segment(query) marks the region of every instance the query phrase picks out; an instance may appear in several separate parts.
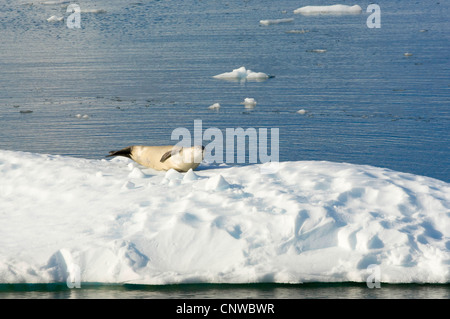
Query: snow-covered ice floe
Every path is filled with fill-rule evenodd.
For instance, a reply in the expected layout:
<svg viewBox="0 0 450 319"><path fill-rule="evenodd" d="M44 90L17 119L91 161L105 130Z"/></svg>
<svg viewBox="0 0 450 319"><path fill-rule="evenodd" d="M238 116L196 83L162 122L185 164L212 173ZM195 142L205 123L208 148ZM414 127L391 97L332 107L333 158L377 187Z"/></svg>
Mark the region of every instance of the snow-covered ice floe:
<svg viewBox="0 0 450 319"><path fill-rule="evenodd" d="M348 6L350 5L335 4L337 5L319 6L305 6L294 10L294 14L313 15L318 15L323 14L334 15L355 14L359 14L362 12L362 8L358 5Z"/></svg>
<svg viewBox="0 0 450 319"><path fill-rule="evenodd" d="M227 72L217 75L214 76L214 78L218 79L234 81L246 81L244 80L253 81L263 81L274 76L269 76L268 74L261 72L253 72L253 71L242 66L241 68L235 69L231 72Z"/></svg>
<svg viewBox="0 0 450 319"><path fill-rule="evenodd" d="M35 283L66 282L67 278L79 278L82 282L161 284L191 282L232 283L267 282L289 283L312 282L366 282L371 264L379 266L380 282L399 283L450 283L450 184L435 179L374 167L341 163L313 161L281 162L272 174L262 174L261 170L266 164L230 167L203 163L196 172L179 173L175 171L159 172L144 168L125 158L106 160L83 159L1 150L0 158L0 283Z"/></svg>

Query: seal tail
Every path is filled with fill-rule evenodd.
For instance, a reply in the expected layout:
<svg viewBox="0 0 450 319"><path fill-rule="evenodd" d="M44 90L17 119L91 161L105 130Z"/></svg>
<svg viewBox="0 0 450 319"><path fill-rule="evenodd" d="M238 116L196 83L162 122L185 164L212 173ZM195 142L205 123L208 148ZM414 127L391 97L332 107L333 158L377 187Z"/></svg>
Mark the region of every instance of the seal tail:
<svg viewBox="0 0 450 319"><path fill-rule="evenodd" d="M118 156L122 156L126 157L131 158L132 146L130 146L117 151L111 151L110 150L109 155L105 156L107 157Z"/></svg>

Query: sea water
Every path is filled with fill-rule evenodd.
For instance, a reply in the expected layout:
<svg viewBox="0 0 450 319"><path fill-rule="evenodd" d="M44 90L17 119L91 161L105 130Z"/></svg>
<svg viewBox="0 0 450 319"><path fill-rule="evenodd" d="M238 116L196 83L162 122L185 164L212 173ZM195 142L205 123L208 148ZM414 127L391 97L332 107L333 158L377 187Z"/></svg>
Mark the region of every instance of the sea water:
<svg viewBox="0 0 450 319"><path fill-rule="evenodd" d="M263 283L255 284L192 284L170 285L140 285L118 284L98 284L92 283L82 284L80 288L69 288L64 284L0 284L0 299L19 299L23 298L44 299L114 299L118 298L125 299L331 299L450 299L450 286L446 284L382 284L377 288L370 289L365 283L347 283L325 283L283 284Z"/></svg>
<svg viewBox="0 0 450 319"><path fill-rule="evenodd" d="M103 158L109 151L134 144L160 145L177 143L170 138L173 130L181 126L193 130L194 120L202 120L203 128L279 128L279 161L322 160L371 165L450 181L449 158L450 109L449 46L450 41L449 2L379 1L381 23L379 28L369 28L367 8L371 1L359 1L363 11L360 15L335 15L303 16L292 11L307 4L328 5L326 1L303 3L296 1L196 1L72 1L81 8L79 28L70 28L67 23L71 13L61 4L46 5L29 1L0 0L0 149L56 154L87 158ZM264 81L223 81L213 76L242 67L275 76ZM294 19L287 23L261 25L260 20ZM246 108L241 102L246 98L257 100L255 108ZM47 22L50 16L64 17L63 21ZM215 103L220 103L220 110L208 109Z"/></svg>
<svg viewBox="0 0 450 319"><path fill-rule="evenodd" d="M449 70L449 2L440 2L380 1L380 28L368 28L366 9L371 1L358 2L364 11L358 15L303 16L292 12L303 4L297 1L183 1L179 3L168 1L73 1L81 7L80 28L69 28L66 23L70 16L65 5L42 5L37 2L0 0L0 86L0 148L90 158L103 158L109 151L133 144L161 145L178 143L170 138L174 128L185 127L192 131L195 119L203 120L203 128L280 128L279 157L281 161L322 160L373 165L450 181L449 158L450 85ZM263 82L233 82L216 79L212 76L241 67L276 76ZM258 21L292 18L294 22L264 26ZM258 104L252 110L240 104L246 98L254 98ZM53 15L65 18L60 22L46 22ZM220 111L211 111L208 106L220 102ZM313 5L327 5L327 1L315 1ZM295 113L304 108L305 114Z"/></svg>

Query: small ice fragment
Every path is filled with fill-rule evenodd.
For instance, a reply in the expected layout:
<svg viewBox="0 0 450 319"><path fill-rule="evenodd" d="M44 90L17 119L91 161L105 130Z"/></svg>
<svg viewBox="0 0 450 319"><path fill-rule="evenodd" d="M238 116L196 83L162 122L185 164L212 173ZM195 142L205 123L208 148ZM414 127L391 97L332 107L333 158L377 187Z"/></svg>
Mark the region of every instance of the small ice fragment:
<svg viewBox="0 0 450 319"><path fill-rule="evenodd" d="M255 107L257 103L254 98L245 98L243 102L241 103L247 108L251 108Z"/></svg>
<svg viewBox="0 0 450 319"><path fill-rule="evenodd" d="M102 9L81 9L81 13L91 13L95 14L106 13L106 10Z"/></svg>
<svg viewBox="0 0 450 319"><path fill-rule="evenodd" d="M215 103L211 105L208 107L208 108L212 110L217 110L221 108L219 107L221 107L219 103Z"/></svg>
<svg viewBox="0 0 450 319"><path fill-rule="evenodd" d="M302 29L303 30L290 30L285 32L285 33L292 34L302 34L310 32L308 31L310 30L306 30Z"/></svg>
<svg viewBox="0 0 450 319"><path fill-rule="evenodd" d="M78 114L74 117L78 118L82 118L82 115L80 114Z"/></svg>
<svg viewBox="0 0 450 319"><path fill-rule="evenodd" d="M412 53L407 52L405 53L404 54L405 57L409 57L413 55Z"/></svg>
<svg viewBox="0 0 450 319"><path fill-rule="evenodd" d="M58 1L45 1L41 2L41 4L46 5L58 5L58 4L60 5L69 3L71 1L66 1L60 0Z"/></svg>
<svg viewBox="0 0 450 319"><path fill-rule="evenodd" d="M271 77L265 73L261 72L254 72L251 70L249 70L242 66L241 68L235 69L231 72L227 72L220 74L214 76L214 78L226 80L242 81L245 80L262 81L267 79Z"/></svg>
<svg viewBox="0 0 450 319"><path fill-rule="evenodd" d="M264 80L269 78L272 77L266 74L267 73L259 72L253 72L250 70L249 69L250 73L249 71L247 75L247 80L256 80L254 81Z"/></svg>
<svg viewBox="0 0 450 319"><path fill-rule="evenodd" d="M84 119L89 119L89 115L85 114L81 117Z"/></svg>
<svg viewBox="0 0 450 319"><path fill-rule="evenodd" d="M58 17L54 15L53 15L46 20L49 22L60 22L64 20L64 17Z"/></svg>
<svg viewBox="0 0 450 319"><path fill-rule="evenodd" d="M307 113L307 111L303 109L301 109L297 111L297 113L303 115Z"/></svg>
<svg viewBox="0 0 450 319"><path fill-rule="evenodd" d="M260 20L260 24L264 25L268 25L284 23L289 23L294 21L294 19L292 18L285 18L283 19L276 19Z"/></svg>
<svg viewBox="0 0 450 319"><path fill-rule="evenodd" d="M347 5L335 4L337 5L315 6L305 6L294 10L294 14L313 15L334 15L355 14L359 14L362 12L362 8L358 5L351 6Z"/></svg>
<svg viewBox="0 0 450 319"><path fill-rule="evenodd" d="M308 52L319 53L324 53L328 50L324 49L311 49L313 50L309 50Z"/></svg>

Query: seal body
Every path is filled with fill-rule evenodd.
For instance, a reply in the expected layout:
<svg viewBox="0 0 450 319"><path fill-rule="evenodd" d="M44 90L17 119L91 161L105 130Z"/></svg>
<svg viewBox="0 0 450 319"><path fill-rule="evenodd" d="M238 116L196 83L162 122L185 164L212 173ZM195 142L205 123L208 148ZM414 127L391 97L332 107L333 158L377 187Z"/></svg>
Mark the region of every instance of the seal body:
<svg viewBox="0 0 450 319"><path fill-rule="evenodd" d="M204 146L183 147L170 145L164 146L153 146L133 145L117 151L111 151L107 157L116 156L122 156L130 158L139 164L157 170L162 170L166 171L170 169L174 169L180 172L186 172L190 169L196 169L204 158Z"/></svg>

